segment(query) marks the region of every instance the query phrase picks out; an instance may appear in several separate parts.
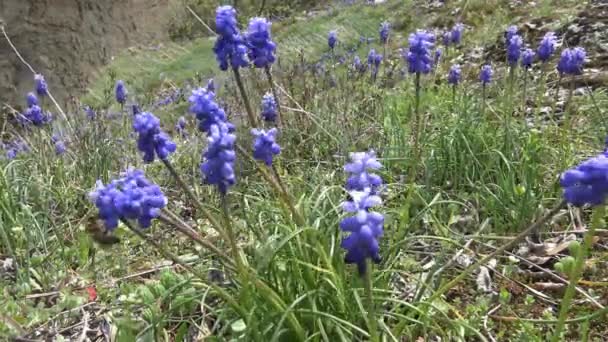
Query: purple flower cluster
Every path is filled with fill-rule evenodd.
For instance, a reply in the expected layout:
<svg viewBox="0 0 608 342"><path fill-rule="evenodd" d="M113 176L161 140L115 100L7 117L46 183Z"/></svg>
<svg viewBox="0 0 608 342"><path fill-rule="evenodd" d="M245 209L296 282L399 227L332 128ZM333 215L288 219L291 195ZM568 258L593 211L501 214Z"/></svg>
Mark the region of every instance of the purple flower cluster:
<svg viewBox="0 0 608 342"><path fill-rule="evenodd" d="M352 69L355 71L361 72L365 71L365 66L362 62L359 56L356 56L353 58Z"/></svg>
<svg viewBox="0 0 608 342"><path fill-rule="evenodd" d="M504 34L506 43L509 44L510 41L513 36L517 35L518 31L518 30L517 26L513 26L515 25L508 27Z"/></svg>
<svg viewBox="0 0 608 342"><path fill-rule="evenodd" d="M523 40L518 34L513 34L508 42L507 49L507 59L510 65L516 65L520 58L523 44Z"/></svg>
<svg viewBox="0 0 608 342"><path fill-rule="evenodd" d="M178 120L175 126L175 131L176 129L177 133L183 137L185 137L187 134L185 130L186 124L186 120L182 115Z"/></svg>
<svg viewBox="0 0 608 342"><path fill-rule="evenodd" d="M38 100L36 96L33 92L29 92L26 96L26 103L28 108L30 108L35 105L39 105Z"/></svg>
<svg viewBox="0 0 608 342"><path fill-rule="evenodd" d="M165 132L162 131L160 127L160 120L150 112L144 112L135 116L133 127L134 131L138 134L138 138L137 142L138 148L143 154L143 159L145 163L150 163L154 161L156 156L163 161L176 150L176 145Z"/></svg>
<svg viewBox="0 0 608 342"><path fill-rule="evenodd" d="M602 154L591 158L583 162L574 168L563 173L560 180L560 184L564 191L564 199L569 203L576 206L582 206L586 204L593 205L602 205L605 201L608 191L608 156Z"/></svg>
<svg viewBox="0 0 608 342"><path fill-rule="evenodd" d="M97 115L96 111L90 107L89 106L85 106L84 109L84 111L88 119L91 120L95 119L95 118Z"/></svg>
<svg viewBox="0 0 608 342"><path fill-rule="evenodd" d="M453 27L450 33L450 39L451 43L455 45L459 45L461 43L462 37L462 33L464 30L464 25L461 23L456 23Z"/></svg>
<svg viewBox="0 0 608 342"><path fill-rule="evenodd" d="M199 88L192 91L192 95L189 97L190 107L189 109L191 113L195 114L199 124L198 129L204 132L209 132L211 126L220 122L224 122L226 119L225 111L215 102L215 93L204 88Z"/></svg>
<svg viewBox="0 0 608 342"><path fill-rule="evenodd" d="M204 176L204 180L208 184L217 186L220 193L225 194L230 186L234 185L236 181L234 170L234 163L236 156L234 149L236 138L234 134L234 126L227 122L222 121L211 125L208 135L208 144L207 149L203 155L203 161L200 167L201 171Z"/></svg>
<svg viewBox="0 0 608 342"><path fill-rule="evenodd" d="M488 64L487 64L482 66L480 73L480 81L484 86L492 82L493 71L490 65Z"/></svg>
<svg viewBox="0 0 608 342"><path fill-rule="evenodd" d="M407 53L406 59L408 63L408 71L411 73L419 73L426 74L430 72L432 68L432 63L433 61L430 56L430 50L434 47L435 38L433 34L419 29L416 33L412 33L409 37L409 49Z"/></svg>
<svg viewBox="0 0 608 342"><path fill-rule="evenodd" d="M532 66L536 54L532 49L528 48L522 52L521 64L523 68L528 69Z"/></svg>
<svg viewBox="0 0 608 342"><path fill-rule="evenodd" d="M266 93L263 97L261 103L262 108L261 115L264 121L269 122L275 122L277 115L277 105L276 101L274 97L271 93Z"/></svg>
<svg viewBox="0 0 608 342"><path fill-rule="evenodd" d="M35 84L35 89L38 96L47 96L48 94L48 88L47 84L43 75L39 74L35 74L34 78Z"/></svg>
<svg viewBox="0 0 608 342"><path fill-rule="evenodd" d="M543 62L547 62L555 51L556 41L555 32L547 32L541 41L537 50L538 58Z"/></svg>
<svg viewBox="0 0 608 342"><path fill-rule="evenodd" d="M246 35L246 40L249 47L249 58L257 68L263 68L269 66L274 63L276 58L275 56L276 44L272 41L270 29L272 24L264 18L252 18L249 23L248 31Z"/></svg>
<svg viewBox="0 0 608 342"><path fill-rule="evenodd" d="M216 56L217 61L221 70L227 70L229 65L235 69L242 67L246 67L250 64L247 55L247 46L237 27L236 10L230 6L222 6L217 8L216 13L216 29L219 34L214 46L213 50Z"/></svg>
<svg viewBox="0 0 608 342"><path fill-rule="evenodd" d="M337 36L337 32L334 30L333 30L329 32L328 37L328 45L332 51L334 49L337 42L338 41Z"/></svg>
<svg viewBox="0 0 608 342"><path fill-rule="evenodd" d="M12 160L21 152L25 152L29 151L29 148L25 142L21 140L15 140L5 144L1 142L0 141L0 146L5 150L6 156L7 159Z"/></svg>
<svg viewBox="0 0 608 342"><path fill-rule="evenodd" d="M380 262L378 239L383 235L384 216L377 212L370 211L371 208L381 205L382 201L379 196L371 194L367 188L365 191L350 191L349 194L352 200L343 203L343 209L352 215L342 219L340 223L340 227L342 231L350 233L341 243L341 247L346 250L345 263L356 263L360 276L366 273L366 259L370 258L374 262Z"/></svg>
<svg viewBox="0 0 608 342"><path fill-rule="evenodd" d="M26 109L26 110L19 119L23 125L32 124L35 126L41 126L50 122L52 118L51 113L45 113L41 107L37 105L33 105Z"/></svg>
<svg viewBox="0 0 608 342"><path fill-rule="evenodd" d="M158 217L162 208L165 207L168 201L158 186L147 179L142 170L134 170L130 170L117 179L111 181L108 185L104 185L100 180L97 181L95 189L89 194L89 198L99 210L98 216L104 223L105 227L109 230L115 229L118 225L119 220L124 219L137 220L139 224L142 228L150 227L152 219Z"/></svg>
<svg viewBox="0 0 608 342"><path fill-rule="evenodd" d="M276 139L277 129L273 128L267 131L255 129L250 130L252 134L255 138L253 148L254 149L253 154L254 159L264 162L267 166L271 166L273 161L273 157L281 152L281 147L276 143Z"/></svg>
<svg viewBox="0 0 608 342"><path fill-rule="evenodd" d="M382 23L381 23L379 32L380 38L382 43L385 44L389 41L388 40L390 33L390 23L386 21Z"/></svg>
<svg viewBox="0 0 608 342"><path fill-rule="evenodd" d="M572 49L568 48L562 51L560 59L557 66L557 69L561 75L578 75L582 74L584 64L586 56L586 51L581 47L576 47Z"/></svg>
<svg viewBox="0 0 608 342"><path fill-rule="evenodd" d="M349 190L362 191L369 188L371 192L374 195L382 184L382 180L380 176L369 171L379 170L382 166L377 159L374 151L369 152L360 152L352 153L350 157L351 161L345 165L344 170L350 174L346 183L346 189Z"/></svg>
<svg viewBox="0 0 608 342"><path fill-rule="evenodd" d="M438 65L438 64L440 60L442 55L442 51L441 48L437 48L435 51L434 58L434 65Z"/></svg>
<svg viewBox="0 0 608 342"><path fill-rule="evenodd" d="M123 105L125 104L127 98L128 92L123 81L119 79L116 83L115 88L115 97L117 102Z"/></svg>
<svg viewBox="0 0 608 342"><path fill-rule="evenodd" d="M461 77L461 68L459 64L454 64L456 65L452 65L449 71L448 76L448 84L453 85L457 85L460 83Z"/></svg>

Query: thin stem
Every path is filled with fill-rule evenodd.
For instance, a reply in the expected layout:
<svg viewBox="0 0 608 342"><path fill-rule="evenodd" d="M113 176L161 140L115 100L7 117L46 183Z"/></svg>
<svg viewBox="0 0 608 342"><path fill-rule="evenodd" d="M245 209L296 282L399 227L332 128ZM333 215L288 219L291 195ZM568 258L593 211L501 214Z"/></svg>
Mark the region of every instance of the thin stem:
<svg viewBox="0 0 608 342"><path fill-rule="evenodd" d="M264 178L273 188L278 195L283 204L288 208L297 224L300 226L304 226L305 222L304 216L298 211L292 198L287 191L276 171L274 175L266 168L252 158L250 154L243 147L236 143L236 148L239 153L243 156L248 159L255 164L257 169L261 173Z"/></svg>
<svg viewBox="0 0 608 342"><path fill-rule="evenodd" d="M276 90L271 71L270 66L266 66L265 68L265 72L268 80L269 81L272 93L277 106L277 125L280 129L282 126L282 112L279 100L278 93Z"/></svg>
<svg viewBox="0 0 608 342"><path fill-rule="evenodd" d="M524 69L523 84L523 100L522 107L525 114L525 110L527 101L527 83L528 69L526 68Z"/></svg>
<svg viewBox="0 0 608 342"><path fill-rule="evenodd" d="M452 110L455 111L456 103L456 84L453 84L452 87Z"/></svg>
<svg viewBox="0 0 608 342"><path fill-rule="evenodd" d="M159 221L160 220L168 224L192 240L196 242L200 245L213 253L227 263L229 267L234 265L234 261L230 257L220 250L210 242L203 239L195 230L190 227L184 222L176 215L172 212L168 210L164 210L159 217Z"/></svg>
<svg viewBox="0 0 608 342"><path fill-rule="evenodd" d="M570 114L569 112L572 107L571 104L573 96L575 85L574 80L574 76L572 76L570 80L568 96L567 100L564 106L564 112L566 115ZM572 117L571 115L568 116Z"/></svg>
<svg viewBox="0 0 608 342"><path fill-rule="evenodd" d="M551 341L556 342L561 340L566 318L573 298L574 298L575 290L576 285L583 272L587 257L593 243L593 238L595 233L595 229L601 228L603 218L605 214L605 207L601 205L594 208L592 216L592 221L588 230L585 234L583 244L578 250L574 267L570 274L569 283L561 303L561 305L557 324Z"/></svg>
<svg viewBox="0 0 608 342"><path fill-rule="evenodd" d="M413 160L410 168L409 177L410 181L414 184L415 177L420 156L420 140L422 135L423 127L419 109L420 105L420 73L416 73L415 80L415 94L414 117L414 132Z"/></svg>
<svg viewBox="0 0 608 342"><path fill-rule="evenodd" d="M218 220L212 215L210 211L205 208L192 191L185 183L181 178L170 162L166 159L161 159L161 160L178 184L190 199L197 207L209 221L214 228L219 234L224 235L224 229Z"/></svg>
<svg viewBox="0 0 608 342"><path fill-rule="evenodd" d="M224 224L226 228L226 232L228 237L228 241L231 247L232 256L235 261L240 274L245 276L249 273L244 269L243 264L239 250L236 241L236 237L232 225L230 217L227 198L225 193L220 194L222 211L224 220Z"/></svg>
<svg viewBox="0 0 608 342"><path fill-rule="evenodd" d="M482 83L482 99L481 112L482 118L485 117L486 98L486 84L484 83Z"/></svg>
<svg viewBox="0 0 608 342"><path fill-rule="evenodd" d="M257 127L257 121L252 109L241 77L238 68L232 68L234 74L236 83L239 90L247 112L249 124L253 128Z"/></svg>
<svg viewBox="0 0 608 342"><path fill-rule="evenodd" d="M365 262L366 262L366 271L364 275L365 288L367 305L367 316L369 333L371 342L379 342L378 332L373 299L373 283L372 276L373 266L371 261L368 257Z"/></svg>

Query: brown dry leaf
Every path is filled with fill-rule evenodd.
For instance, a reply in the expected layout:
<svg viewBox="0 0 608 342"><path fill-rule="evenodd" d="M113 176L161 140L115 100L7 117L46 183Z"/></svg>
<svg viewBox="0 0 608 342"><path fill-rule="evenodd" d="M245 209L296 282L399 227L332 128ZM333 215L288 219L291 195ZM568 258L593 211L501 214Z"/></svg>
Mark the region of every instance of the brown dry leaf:
<svg viewBox="0 0 608 342"><path fill-rule="evenodd" d="M570 234L562 239L561 237L547 240L545 241L546 247L547 245L545 255L549 256L553 256L558 254L567 249L570 243L577 239L575 234ZM557 243L548 240L562 240Z"/></svg>
<svg viewBox="0 0 608 342"><path fill-rule="evenodd" d="M545 291L560 292L564 290L566 286L567 285L562 283L546 282L539 282L532 284L532 287L537 290L541 291Z"/></svg>

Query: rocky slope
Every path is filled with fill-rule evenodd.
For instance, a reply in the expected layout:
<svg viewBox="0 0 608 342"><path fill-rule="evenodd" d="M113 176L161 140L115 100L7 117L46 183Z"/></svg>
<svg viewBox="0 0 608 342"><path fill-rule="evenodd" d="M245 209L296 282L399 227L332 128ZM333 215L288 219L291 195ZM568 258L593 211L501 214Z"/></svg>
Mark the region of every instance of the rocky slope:
<svg viewBox="0 0 608 342"><path fill-rule="evenodd" d="M165 38L166 32L165 25L169 16L169 0L1 0L0 5L0 17L10 38L24 57L37 72L44 74L55 96L64 100L84 89L92 72L110 61L113 54L128 46ZM11 104L21 103L22 96L31 89L33 84L31 72L18 59L4 37L0 35L0 109L4 102Z"/></svg>

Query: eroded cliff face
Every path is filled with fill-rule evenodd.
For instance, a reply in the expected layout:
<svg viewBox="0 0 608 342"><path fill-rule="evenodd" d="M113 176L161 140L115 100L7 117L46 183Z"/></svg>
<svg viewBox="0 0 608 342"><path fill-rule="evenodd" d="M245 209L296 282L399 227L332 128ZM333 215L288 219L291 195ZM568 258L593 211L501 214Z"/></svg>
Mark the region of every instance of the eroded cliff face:
<svg viewBox="0 0 608 342"><path fill-rule="evenodd" d="M38 72L44 75L53 94L60 99L65 99L84 90L92 72L110 61L111 57L121 49L130 46L164 39L166 35L166 25L169 15L169 0L0 0L0 17L10 38L25 59ZM32 90L33 80L30 70L20 62L4 37L0 35L0 109L4 102L11 104L21 103L26 92Z"/></svg>

